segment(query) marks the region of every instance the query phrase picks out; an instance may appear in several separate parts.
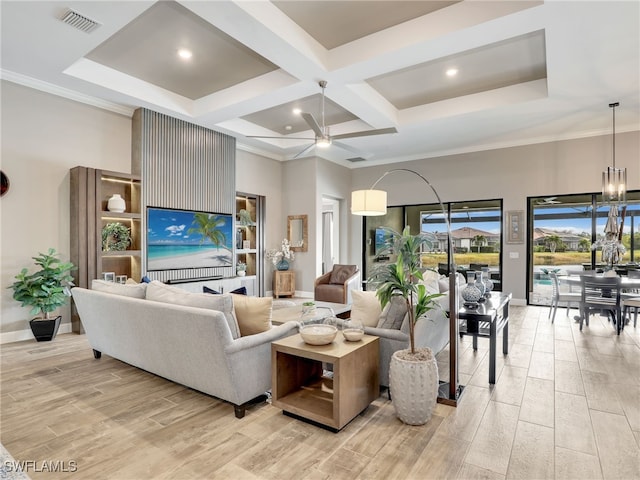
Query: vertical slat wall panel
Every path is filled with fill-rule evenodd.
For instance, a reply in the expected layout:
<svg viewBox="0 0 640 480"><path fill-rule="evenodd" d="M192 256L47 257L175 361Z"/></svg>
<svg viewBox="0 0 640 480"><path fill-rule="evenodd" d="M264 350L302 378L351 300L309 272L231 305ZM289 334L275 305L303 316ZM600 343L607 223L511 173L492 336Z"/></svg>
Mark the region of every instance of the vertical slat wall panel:
<svg viewBox="0 0 640 480"><path fill-rule="evenodd" d="M132 172L138 170L142 173L142 206L144 214L147 207L159 207L229 214L234 214L235 204L235 138L177 119L145 109L139 109L134 113L133 130ZM196 269L175 270L147 273L150 278L164 281L172 279L234 275L233 266ZM146 242L143 242L143 269L146 273ZM146 218L144 218L144 229L146 238Z"/></svg>

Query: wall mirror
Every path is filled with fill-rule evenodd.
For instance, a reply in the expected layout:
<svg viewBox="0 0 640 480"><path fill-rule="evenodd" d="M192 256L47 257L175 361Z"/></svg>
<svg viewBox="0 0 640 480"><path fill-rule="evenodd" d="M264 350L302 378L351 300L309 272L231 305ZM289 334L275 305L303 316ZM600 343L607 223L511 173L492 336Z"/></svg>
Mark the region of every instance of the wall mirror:
<svg viewBox="0 0 640 480"><path fill-rule="evenodd" d="M308 238L307 215L296 215L294 216L288 216L288 238L292 251L306 252L308 248Z"/></svg>

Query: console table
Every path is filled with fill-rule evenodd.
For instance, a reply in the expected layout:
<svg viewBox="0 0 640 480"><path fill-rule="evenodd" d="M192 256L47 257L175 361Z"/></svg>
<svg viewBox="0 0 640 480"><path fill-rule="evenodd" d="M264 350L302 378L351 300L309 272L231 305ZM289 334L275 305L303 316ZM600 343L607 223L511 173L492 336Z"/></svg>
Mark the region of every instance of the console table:
<svg viewBox="0 0 640 480"><path fill-rule="evenodd" d="M491 297L487 299L476 308L469 308L462 306L458 312L459 322L459 332L460 336L467 335L473 336L473 349L477 351L477 337L484 337L490 339L490 343L489 384L495 384L496 376L496 360L497 350L496 346L498 333L503 329L503 354L508 355L508 337L509 303L512 297L512 293L498 292L492 292Z"/></svg>

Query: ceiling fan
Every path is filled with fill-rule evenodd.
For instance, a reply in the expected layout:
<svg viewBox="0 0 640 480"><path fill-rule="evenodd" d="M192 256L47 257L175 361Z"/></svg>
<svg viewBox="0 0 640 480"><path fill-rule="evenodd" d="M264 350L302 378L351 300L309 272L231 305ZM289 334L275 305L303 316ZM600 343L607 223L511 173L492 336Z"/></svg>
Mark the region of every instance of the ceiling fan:
<svg viewBox="0 0 640 480"><path fill-rule="evenodd" d="M558 204L563 203L557 200L556 201L557 197L554 196L555 197L548 197L537 201L538 206L539 205L548 205Z"/></svg>
<svg viewBox="0 0 640 480"><path fill-rule="evenodd" d="M326 148L333 144L343 149L357 153L353 148L337 140L366 136L397 133L397 129L393 127L381 129L368 130L330 136L330 127L325 125L325 89L328 83L323 80L318 83L322 90L321 115L321 123L318 122L314 116L310 113L303 112L301 115L305 121L313 131L316 137L291 137L283 136L279 137L267 136L246 136L249 138L270 138L298 140L312 140L315 141L292 158L297 158L302 155L315 146L322 148Z"/></svg>

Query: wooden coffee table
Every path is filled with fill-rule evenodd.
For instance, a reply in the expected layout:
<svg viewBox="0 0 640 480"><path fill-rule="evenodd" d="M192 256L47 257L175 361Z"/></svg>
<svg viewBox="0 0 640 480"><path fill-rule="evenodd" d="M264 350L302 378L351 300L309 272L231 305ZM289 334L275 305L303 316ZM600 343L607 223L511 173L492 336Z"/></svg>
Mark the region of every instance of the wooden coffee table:
<svg viewBox="0 0 640 480"><path fill-rule="evenodd" d="M379 394L379 337L365 335L360 342L347 342L339 331L334 342L328 345L319 346L309 345L304 342L299 334L272 342L272 405L283 409L283 413L320 424L335 432L341 429L367 407ZM333 377L323 370L323 362L333 365Z"/></svg>

